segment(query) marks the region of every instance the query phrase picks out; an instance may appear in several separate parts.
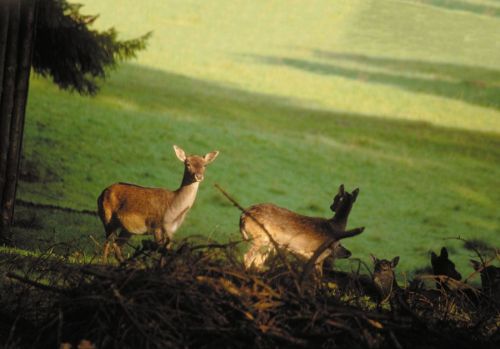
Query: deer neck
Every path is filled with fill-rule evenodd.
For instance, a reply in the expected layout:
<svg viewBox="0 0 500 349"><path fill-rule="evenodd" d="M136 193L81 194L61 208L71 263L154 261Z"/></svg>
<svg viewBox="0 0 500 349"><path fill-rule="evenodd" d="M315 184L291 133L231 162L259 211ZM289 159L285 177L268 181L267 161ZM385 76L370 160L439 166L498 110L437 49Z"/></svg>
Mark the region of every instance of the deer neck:
<svg viewBox="0 0 500 349"><path fill-rule="evenodd" d="M335 213L334 217L330 220L330 224L334 226L335 228L345 230L345 228L347 224L347 220L351 209L350 205L346 205L339 208Z"/></svg>
<svg viewBox="0 0 500 349"><path fill-rule="evenodd" d="M173 201L172 206L182 211L188 209L192 206L195 201L200 182L196 181L191 178L185 173L180 188L174 193L176 193L175 197Z"/></svg>
<svg viewBox="0 0 500 349"><path fill-rule="evenodd" d="M185 174L180 187L174 193L174 195L165 214L165 221L171 222L174 221L179 221L177 225L181 225L180 224L183 218L193 205L196 198L197 193L199 185L199 182L197 181L190 180Z"/></svg>

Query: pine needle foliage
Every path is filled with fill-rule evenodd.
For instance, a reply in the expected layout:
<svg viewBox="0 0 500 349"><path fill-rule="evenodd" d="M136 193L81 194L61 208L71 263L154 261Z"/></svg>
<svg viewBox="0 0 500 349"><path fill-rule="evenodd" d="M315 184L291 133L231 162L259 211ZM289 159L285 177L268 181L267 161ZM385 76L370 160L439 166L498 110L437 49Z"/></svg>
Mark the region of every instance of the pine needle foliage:
<svg viewBox="0 0 500 349"><path fill-rule="evenodd" d="M84 95L94 95L99 91L98 80L106 78L108 69L115 67L118 62L134 58L137 52L146 48L147 41L151 36L151 31L137 38L128 40L119 40L117 31L113 28L103 31L98 31L91 28L93 23L98 19L98 15L85 15L80 13L82 5L69 3L64 0L40 0L38 7L38 22L36 30L36 38L32 64L35 72L43 76L50 76L60 88L77 92Z"/></svg>

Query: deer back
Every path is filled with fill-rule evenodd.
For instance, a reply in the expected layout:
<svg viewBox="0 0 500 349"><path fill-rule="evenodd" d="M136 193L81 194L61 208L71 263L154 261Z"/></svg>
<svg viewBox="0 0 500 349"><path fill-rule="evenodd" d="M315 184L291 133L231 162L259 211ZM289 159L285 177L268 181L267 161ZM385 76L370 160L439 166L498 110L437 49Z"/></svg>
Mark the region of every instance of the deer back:
<svg viewBox="0 0 500 349"><path fill-rule="evenodd" d="M110 186L104 190L100 197L98 207L100 216L107 221L115 221L123 228L129 232L135 234L142 234L163 224L165 214L172 204L175 193L166 189L141 187L136 185L124 183L117 183Z"/></svg>
<svg viewBox="0 0 500 349"><path fill-rule="evenodd" d="M255 205L249 208L246 212L242 214L240 221L244 232L249 238L257 240L269 240L268 233L279 246L286 247L297 252L312 253L325 241L332 235L329 229L328 219L303 216L287 209L269 203Z"/></svg>

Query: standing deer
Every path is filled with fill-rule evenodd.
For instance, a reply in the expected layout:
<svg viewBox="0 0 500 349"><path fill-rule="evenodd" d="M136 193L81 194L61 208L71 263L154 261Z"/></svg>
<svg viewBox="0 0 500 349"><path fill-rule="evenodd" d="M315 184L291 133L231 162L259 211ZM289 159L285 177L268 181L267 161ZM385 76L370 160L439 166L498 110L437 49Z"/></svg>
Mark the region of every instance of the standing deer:
<svg viewBox="0 0 500 349"><path fill-rule="evenodd" d="M433 252L431 252L431 263L434 275L446 276L453 279L457 280L461 280L462 276L455 268L455 264L448 258L448 252L446 248L442 247L439 257ZM444 286L444 289L448 290L449 288L448 283L445 279L444 284L442 281L436 282L436 287L439 289Z"/></svg>
<svg viewBox="0 0 500 349"><path fill-rule="evenodd" d="M203 156L193 155L189 156L179 147L174 144L173 148L178 159L184 163L184 173L180 188L174 191L161 188L148 188L126 183L116 183L104 189L98 199L98 213L104 225L106 236L106 241L104 245L103 259L106 263L110 247L113 246L116 257L119 261L123 261L121 248L132 235L153 234L157 243L168 248L171 246L173 235L183 222L188 212L194 203L200 182L204 179L205 170L207 165L215 160L220 152L214 151Z"/></svg>
<svg viewBox="0 0 500 349"><path fill-rule="evenodd" d="M252 206L243 213L240 218L240 231L244 239L250 241L252 245L244 257L245 268L250 268L253 264L257 269L261 269L269 255L276 247L283 248L306 258L311 258L317 249L327 244L326 248L317 258L315 264L316 269L321 276L323 261L330 255L339 258L347 258L352 254L339 243L341 239L355 236L363 232L364 227L345 231L349 214L360 190L356 188L351 194L345 191L342 184L330 208L335 214L332 219L304 216L269 203L265 204L259 204Z"/></svg>

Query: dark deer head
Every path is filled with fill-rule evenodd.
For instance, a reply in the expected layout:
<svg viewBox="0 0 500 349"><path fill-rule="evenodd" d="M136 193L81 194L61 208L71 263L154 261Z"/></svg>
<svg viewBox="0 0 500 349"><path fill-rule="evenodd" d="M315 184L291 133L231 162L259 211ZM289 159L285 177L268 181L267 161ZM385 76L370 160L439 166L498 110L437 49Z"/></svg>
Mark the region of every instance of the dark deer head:
<svg viewBox="0 0 500 349"><path fill-rule="evenodd" d="M433 252L431 252L431 262L434 275L443 275L456 280L461 280L462 276L455 268L455 264L448 258L448 252L446 248L442 247L439 257ZM441 283L436 283L437 287L441 289Z"/></svg>
<svg viewBox="0 0 500 349"><path fill-rule="evenodd" d="M480 262L474 260L470 260L473 267L476 271L480 272L482 285L483 293L500 301L500 268L491 265L487 266Z"/></svg>

